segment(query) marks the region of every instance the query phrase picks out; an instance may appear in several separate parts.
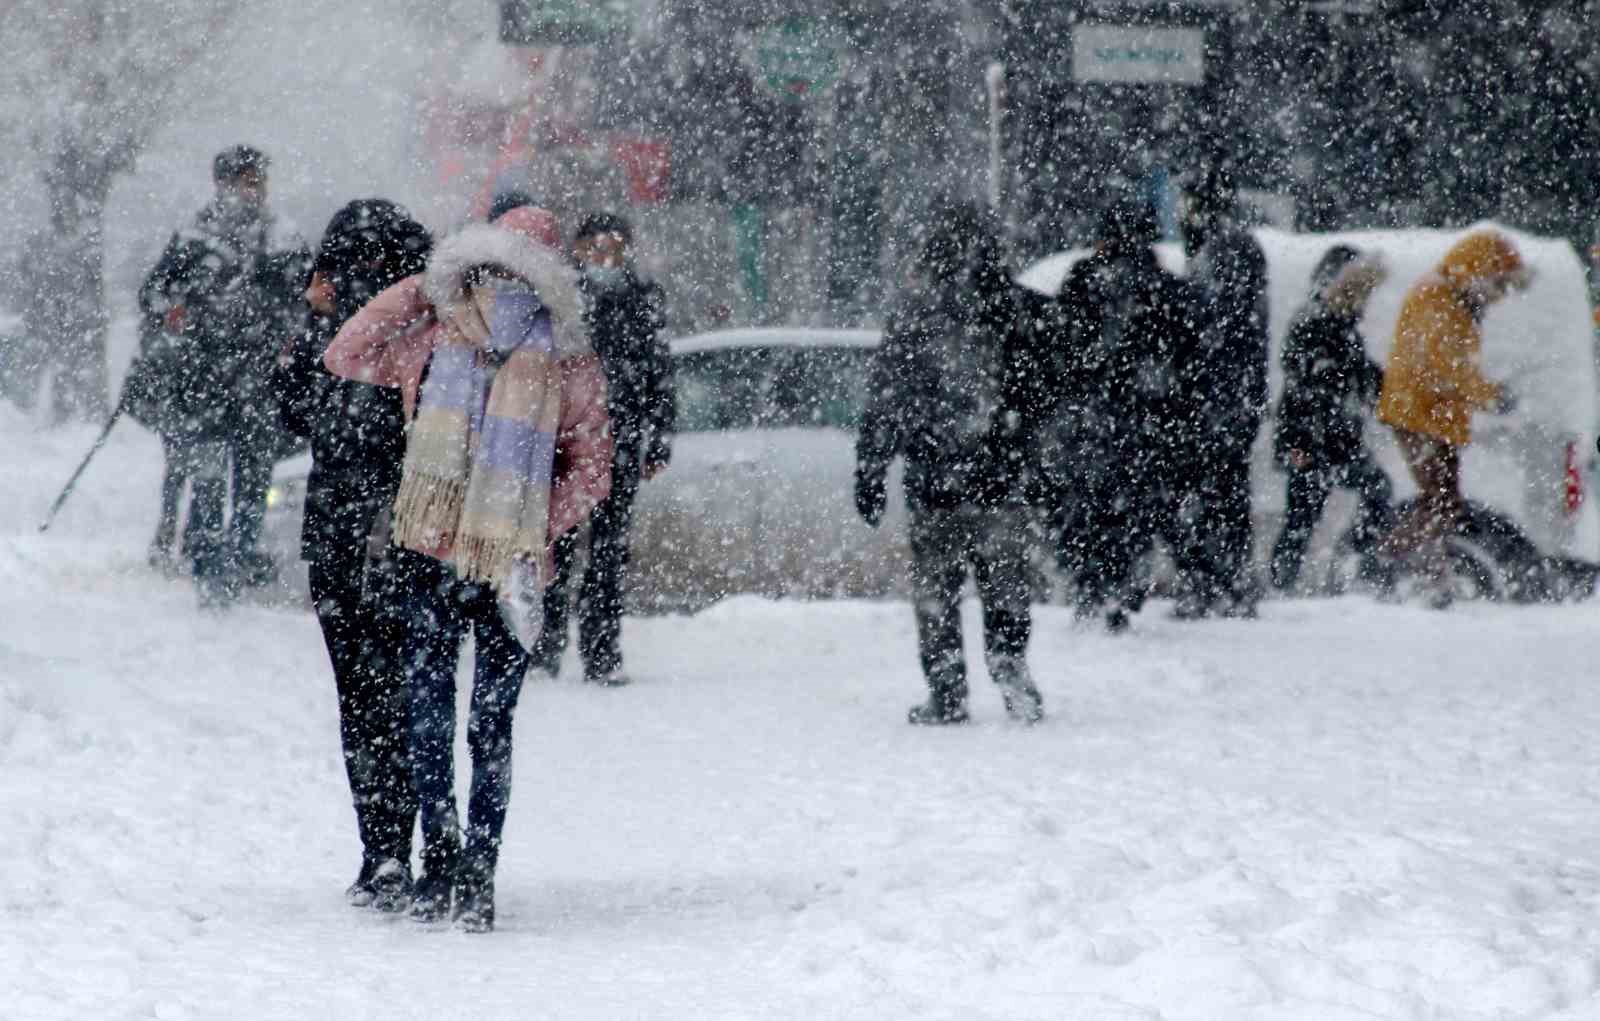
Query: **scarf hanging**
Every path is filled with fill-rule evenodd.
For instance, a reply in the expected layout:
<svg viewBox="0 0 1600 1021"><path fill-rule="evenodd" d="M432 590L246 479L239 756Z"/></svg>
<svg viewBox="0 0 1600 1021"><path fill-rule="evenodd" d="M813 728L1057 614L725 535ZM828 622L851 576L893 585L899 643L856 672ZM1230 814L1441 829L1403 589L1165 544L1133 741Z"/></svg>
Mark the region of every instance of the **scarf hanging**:
<svg viewBox="0 0 1600 1021"><path fill-rule="evenodd" d="M438 310L445 339L435 348L409 432L401 485L395 506L395 541L402 546L450 562L463 580L485 582L501 591L516 559L528 560L543 579L554 452L560 412L560 379L550 315L531 288L521 281L492 280L475 288L453 307Z"/></svg>

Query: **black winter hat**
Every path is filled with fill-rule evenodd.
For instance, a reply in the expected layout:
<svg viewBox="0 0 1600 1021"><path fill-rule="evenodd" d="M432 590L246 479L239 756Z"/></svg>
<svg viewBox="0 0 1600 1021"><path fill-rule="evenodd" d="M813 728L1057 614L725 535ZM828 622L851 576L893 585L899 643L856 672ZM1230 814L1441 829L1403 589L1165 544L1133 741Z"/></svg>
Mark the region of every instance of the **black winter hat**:
<svg viewBox="0 0 1600 1021"><path fill-rule="evenodd" d="M1113 200L1102 209L1096 231L1096 239L1115 247L1126 246L1145 246L1155 243L1160 237L1160 229L1155 212L1150 203L1142 199L1120 197Z"/></svg>
<svg viewBox="0 0 1600 1021"><path fill-rule="evenodd" d="M233 146L218 153L213 159L213 178L215 182L233 181L249 172L265 173L270 163L269 159L263 152L249 145L242 144Z"/></svg>
<svg viewBox="0 0 1600 1021"><path fill-rule="evenodd" d="M355 268L381 269L381 275L392 282L422 271L432 248L432 239L428 231L402 206L381 197L352 200L335 213L325 230L315 265L316 271L329 275L343 273Z"/></svg>
<svg viewBox="0 0 1600 1021"><path fill-rule="evenodd" d="M581 220L574 236L575 242L603 234L612 233L621 236L625 244L632 244L632 229L630 223L622 216L607 212L596 212L587 215Z"/></svg>

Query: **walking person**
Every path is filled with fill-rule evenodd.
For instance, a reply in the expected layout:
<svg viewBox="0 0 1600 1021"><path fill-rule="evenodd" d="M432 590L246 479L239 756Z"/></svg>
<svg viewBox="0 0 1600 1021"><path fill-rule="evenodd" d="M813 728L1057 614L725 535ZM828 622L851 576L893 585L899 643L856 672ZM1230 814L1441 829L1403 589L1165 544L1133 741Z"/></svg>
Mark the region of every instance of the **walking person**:
<svg viewBox="0 0 1600 1021"><path fill-rule="evenodd" d="M929 237L918 255L912 288L891 315L871 370L868 402L857 443L856 505L863 519L875 528L887 506L887 470L896 456L905 455L905 496L911 515L912 586L920 659L930 695L908 712L909 722L918 726L966 723L968 687L960 615L960 595L970 568L982 603L986 665L1012 719L1032 724L1043 718L1042 702L1025 660L1031 629L1024 494L1028 441L1023 403L1017 396L1017 312L994 228L975 206L957 203L934 211Z"/></svg>
<svg viewBox="0 0 1600 1021"><path fill-rule="evenodd" d="M1056 397L1047 433L1067 438L1058 445L1072 452L1054 472L1057 510L1054 521L1060 566L1076 580L1080 618L1102 613L1109 633L1123 632L1146 598L1145 586L1136 580L1135 569L1158 537L1166 540L1183 563L1183 540L1175 526L1176 480L1184 468L1187 405L1180 390L1183 368L1199 344L1200 303L1194 286L1161 268L1153 248L1158 229L1153 209L1143 201L1117 199L1106 204L1097 230L1094 254L1073 266L1057 300L1058 335L1047 378Z"/></svg>
<svg viewBox="0 0 1600 1021"><path fill-rule="evenodd" d="M388 519L398 490L406 446L400 391L332 376L323 366L322 355L341 326L384 289L422 270L433 243L427 231L399 206L379 198L349 202L332 217L323 236L306 296L310 311L306 328L286 352L278 373L279 404L286 429L311 441L312 465L306 483L300 557L309 563L310 595L329 656L338 697L341 742L362 850L361 867L345 895L351 904L392 912L406 910L412 893L411 851L417 808L412 782L403 648L406 622L400 608L396 560L387 544Z"/></svg>
<svg viewBox="0 0 1600 1021"><path fill-rule="evenodd" d="M1215 612L1228 616L1253 617L1259 594L1252 573L1253 541L1250 474L1251 455L1268 403L1268 323L1266 260L1260 245L1239 222L1237 185L1232 168L1221 166L1209 170L1187 193L1187 210L1182 222L1186 252L1190 261L1189 278L1204 295L1204 324L1199 348L1190 360L1187 384L1193 444L1185 473L1186 506L1182 510L1189 554L1180 567L1186 592L1179 598L1179 617L1199 617Z"/></svg>
<svg viewBox="0 0 1600 1021"><path fill-rule="evenodd" d="M1333 487L1355 490L1361 505L1352 534L1364 579L1385 591L1393 582L1385 559L1379 555L1379 545L1393 524L1392 485L1366 446L1363 433L1366 415L1377 403L1384 371L1367 355L1359 324L1371 295L1387 275L1381 260L1345 245L1335 245L1323 256L1313 273L1311 295L1290 326L1282 358L1284 385L1274 433L1274 453L1288 475L1285 522L1274 547L1271 565L1272 582L1279 590L1291 590L1298 580L1308 545Z"/></svg>
<svg viewBox="0 0 1600 1021"><path fill-rule="evenodd" d="M662 333L664 319L661 287L639 275L632 260L632 230L626 219L601 212L583 219L572 244L592 340L606 375L609 412L615 446L610 493L591 516L587 564L578 596L579 649L587 682L612 687L627 685L620 645L625 575L629 557L629 532L633 507L641 482L651 480L668 467L676 416L671 360ZM580 531L565 534L555 545L555 574L545 594L545 628L532 656L533 666L555 677L567 644L570 589Z"/></svg>
<svg viewBox="0 0 1600 1021"><path fill-rule="evenodd" d="M412 763L424 844L410 914L428 923L454 914L457 927L476 933L494 928L494 881L511 784L512 720L529 659L522 639L508 624L502 604L526 596L522 580L548 581L552 542L583 521L608 494L612 454L604 376L589 340L575 273L557 250L554 218L542 210L524 206L506 213L495 225L471 225L437 245L425 271L385 290L344 325L325 354L325 365L338 376L400 389L409 429L393 524L408 623L403 652L409 695ZM475 657L467 735L473 769L465 832L460 825L454 788L455 682L460 649L469 630L474 637Z"/></svg>
<svg viewBox="0 0 1600 1021"><path fill-rule="evenodd" d="M1484 377L1479 366L1483 318L1490 306L1530 284L1531 274L1513 243L1497 230L1474 231L1454 245L1436 269L1411 287L1402 306L1378 404L1377 417L1393 429L1398 445L1419 492L1416 501L1385 545L1388 554L1411 563L1424 577L1430 605L1443 610L1453 601L1447 585L1446 537L1456 530L1464 508L1460 485L1460 453L1471 441L1471 416L1478 410L1509 412L1515 399L1505 386Z"/></svg>
<svg viewBox="0 0 1600 1021"><path fill-rule="evenodd" d="M280 446L278 415L271 383L275 353L296 330L303 311L301 295L309 254L297 239L286 238L266 206L268 158L258 150L241 144L220 152L212 162L216 195L189 227L175 233L138 294L145 325L140 370L160 411L166 455L160 522L151 550L152 563L163 564L169 556L184 479L192 478L191 522L185 536L204 603L226 603L242 584L266 584L276 575L272 563L256 549L272 467ZM224 516L228 464L231 468L232 514Z"/></svg>

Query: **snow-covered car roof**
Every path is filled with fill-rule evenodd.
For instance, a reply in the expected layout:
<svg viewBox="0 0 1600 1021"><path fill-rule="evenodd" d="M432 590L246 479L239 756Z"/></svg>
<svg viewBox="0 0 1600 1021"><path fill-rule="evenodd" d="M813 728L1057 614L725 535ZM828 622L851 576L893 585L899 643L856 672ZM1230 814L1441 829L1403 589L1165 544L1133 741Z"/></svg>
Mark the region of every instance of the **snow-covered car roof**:
<svg viewBox="0 0 1600 1021"><path fill-rule="evenodd" d="M882 340L878 330L793 327L770 327L766 328L740 328L712 331L669 340L670 352L675 355L739 348L762 347L825 347L876 348Z"/></svg>

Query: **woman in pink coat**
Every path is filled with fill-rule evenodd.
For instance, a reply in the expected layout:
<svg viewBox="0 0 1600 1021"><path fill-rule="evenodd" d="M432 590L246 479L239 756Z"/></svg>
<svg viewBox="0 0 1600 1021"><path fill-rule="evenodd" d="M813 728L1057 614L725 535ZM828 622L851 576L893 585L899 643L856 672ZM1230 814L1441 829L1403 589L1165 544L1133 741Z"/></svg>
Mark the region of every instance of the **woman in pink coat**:
<svg viewBox="0 0 1600 1021"><path fill-rule="evenodd" d="M550 548L557 538L584 520L609 492L612 449L603 372L589 341L575 274L558 252L554 218L543 210L523 206L492 224L468 226L436 247L426 271L384 291L345 324L323 356L334 375L401 389L408 426L406 463L393 515L393 539L404 562L409 623L405 652L413 765L423 830L422 872L413 889L412 918L429 923L453 914L459 928L483 933L494 926L494 875L510 789L512 719L526 665L525 641L508 626L501 604L515 599L538 606L537 591L549 576ZM454 795L455 677L461 644L470 628L476 652L468 735L473 771L464 840Z"/></svg>

